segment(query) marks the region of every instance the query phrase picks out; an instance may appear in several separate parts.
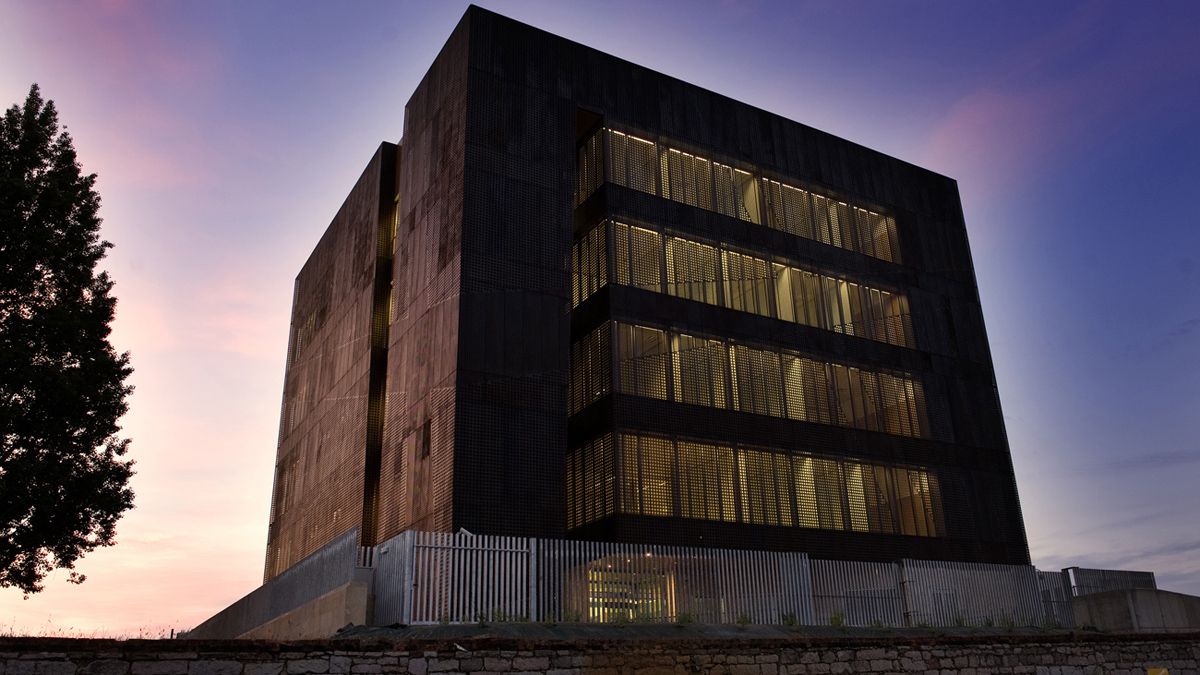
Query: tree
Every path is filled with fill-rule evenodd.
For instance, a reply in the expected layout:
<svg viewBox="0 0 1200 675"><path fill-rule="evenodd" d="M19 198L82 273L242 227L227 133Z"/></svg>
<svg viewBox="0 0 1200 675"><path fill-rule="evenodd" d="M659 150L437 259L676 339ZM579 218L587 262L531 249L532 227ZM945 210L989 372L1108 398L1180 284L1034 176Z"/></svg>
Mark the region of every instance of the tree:
<svg viewBox="0 0 1200 675"><path fill-rule="evenodd" d="M83 175L70 135L59 126L54 102L44 101L35 83L22 106L13 105L0 120L0 587L17 587L27 595L41 590L44 577L56 568L70 569L69 580L80 584L85 578L73 569L78 558L98 547L114 545L116 521L133 506L133 492L128 486L133 462L124 458L130 442L117 436L132 387L125 382L131 372L128 353L118 355L108 340L116 303L108 274L95 268L111 244L98 238L100 198L94 188L96 174Z"/></svg>

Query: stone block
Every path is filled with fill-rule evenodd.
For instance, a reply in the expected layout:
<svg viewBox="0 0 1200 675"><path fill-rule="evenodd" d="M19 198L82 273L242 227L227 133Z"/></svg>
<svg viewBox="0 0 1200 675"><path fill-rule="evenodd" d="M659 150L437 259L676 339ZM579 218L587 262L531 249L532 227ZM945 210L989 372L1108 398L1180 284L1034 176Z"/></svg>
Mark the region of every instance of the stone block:
<svg viewBox="0 0 1200 675"><path fill-rule="evenodd" d="M189 675L238 675L242 672L243 666L241 662L224 660L200 660L189 663Z"/></svg>
<svg viewBox="0 0 1200 675"><path fill-rule="evenodd" d="M549 658L543 657L524 656L513 659L511 663L512 669L519 671L543 671L549 668Z"/></svg>
<svg viewBox="0 0 1200 675"><path fill-rule="evenodd" d="M159 660L157 661L136 661L132 663L131 668L132 675L187 675L189 662L182 660Z"/></svg>
<svg viewBox="0 0 1200 675"><path fill-rule="evenodd" d="M77 668L75 664L69 661L38 661L35 670L36 675L75 675Z"/></svg>
<svg viewBox="0 0 1200 675"><path fill-rule="evenodd" d="M259 663L245 664L243 671L243 675L281 675L283 668L282 662L267 662L265 663Z"/></svg>
<svg viewBox="0 0 1200 675"><path fill-rule="evenodd" d="M416 658L409 658L407 672L413 675L424 675L427 673L429 663L427 658L423 657Z"/></svg>
<svg viewBox="0 0 1200 675"><path fill-rule="evenodd" d="M128 662L122 659L98 659L87 663L80 671L80 675L128 675L130 667Z"/></svg>

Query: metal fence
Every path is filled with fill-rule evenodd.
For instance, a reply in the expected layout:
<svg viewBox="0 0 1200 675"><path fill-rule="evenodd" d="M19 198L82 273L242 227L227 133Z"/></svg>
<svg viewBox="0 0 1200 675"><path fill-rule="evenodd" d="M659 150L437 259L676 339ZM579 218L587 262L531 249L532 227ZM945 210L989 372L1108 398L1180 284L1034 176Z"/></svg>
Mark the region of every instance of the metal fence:
<svg viewBox="0 0 1200 675"><path fill-rule="evenodd" d="M350 531L188 633L191 638L240 636L355 579L372 583L374 625L525 621L600 623L646 622L753 623L864 626L1073 626L1072 598L1086 593L1127 588L1155 588L1153 573L1071 568L1058 572L1040 572L1031 566L966 563L906 559L894 563L812 560L804 553L733 550L408 531L371 549L357 546L357 532Z"/></svg>
<svg viewBox="0 0 1200 675"><path fill-rule="evenodd" d="M378 547L375 592L375 624L526 620L594 623L695 621L706 623L754 622L759 623L812 623L808 562L806 554L484 536L465 534L406 532Z"/></svg>
<svg viewBox="0 0 1200 675"><path fill-rule="evenodd" d="M901 593L900 573L897 565L889 563L820 560L811 560L811 568L814 615L812 623L827 625L868 626L873 625L904 626L904 605Z"/></svg>
<svg viewBox="0 0 1200 675"><path fill-rule="evenodd" d="M311 601L353 580L357 569L364 565L369 567L369 550L357 545L357 530L351 530L289 568L187 633L188 638L226 638L239 636Z"/></svg>
<svg viewBox="0 0 1200 675"><path fill-rule="evenodd" d="M1090 594L1114 590L1134 589L1138 588L1153 589L1157 588L1154 574L1150 572L1069 567L1063 570L1064 589L1069 593L1069 597L1077 597Z"/></svg>
<svg viewBox="0 0 1200 675"><path fill-rule="evenodd" d="M1032 566L903 559L899 564L906 607L905 624L909 626L1042 626L1046 621L1039 591L1036 571Z"/></svg>
<svg viewBox="0 0 1200 675"><path fill-rule="evenodd" d="M1065 573L1040 572L1029 566L904 559L895 563L811 560L803 553L732 550L419 532L408 531L376 548L375 624L530 620L596 623L694 621L704 623L752 622L858 626L1072 626L1073 622ZM1144 577L1105 571L1108 584L1146 583Z"/></svg>
<svg viewBox="0 0 1200 675"><path fill-rule="evenodd" d="M1064 580L1065 575L1060 572L1053 572L1037 570L1039 589L1042 600L1046 625L1050 627L1070 628L1075 626L1071 598Z"/></svg>
<svg viewBox="0 0 1200 675"><path fill-rule="evenodd" d="M807 554L800 553L753 551L554 540L535 540L538 577L534 581L538 619L558 621L573 620L588 623L694 621L705 623L752 623L811 622L812 611Z"/></svg>

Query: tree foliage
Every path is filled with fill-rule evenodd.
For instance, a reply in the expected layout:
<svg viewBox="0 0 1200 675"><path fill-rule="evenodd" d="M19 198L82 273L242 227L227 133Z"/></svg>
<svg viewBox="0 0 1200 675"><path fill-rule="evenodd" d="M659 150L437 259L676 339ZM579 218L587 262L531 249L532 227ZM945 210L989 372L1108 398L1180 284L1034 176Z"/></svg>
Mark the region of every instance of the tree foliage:
<svg viewBox="0 0 1200 675"><path fill-rule="evenodd" d="M95 268L111 244L98 238L100 198L94 188L96 174L83 175L70 135L60 129L53 101L44 101L35 83L23 105L10 107L0 121L0 587L16 587L28 594L41 590L45 575L57 568L70 569L69 580L79 584L85 577L73 570L77 559L96 548L115 544L115 526L121 514L133 507L133 493L128 486L133 462L124 458L130 441L118 438L118 419L127 411L129 356L116 353L108 339L116 302L108 274Z"/></svg>

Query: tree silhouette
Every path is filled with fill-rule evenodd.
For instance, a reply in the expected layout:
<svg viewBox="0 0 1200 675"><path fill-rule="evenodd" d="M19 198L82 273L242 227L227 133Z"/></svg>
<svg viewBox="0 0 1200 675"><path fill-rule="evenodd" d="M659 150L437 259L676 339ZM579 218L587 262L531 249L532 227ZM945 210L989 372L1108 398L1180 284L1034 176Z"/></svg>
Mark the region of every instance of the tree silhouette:
<svg viewBox="0 0 1200 675"><path fill-rule="evenodd" d="M116 521L134 505L129 483L133 461L123 459L130 441L117 437L119 419L127 410L129 357L115 352L108 339L116 303L108 275L95 269L111 244L98 238L100 197L94 189L96 174L83 175L70 136L59 126L54 102L43 100L35 83L22 106L9 107L0 121L0 587L17 587L27 595L41 590L45 575L57 568L70 569L69 580L78 584L85 579L73 567L83 554L114 543Z"/></svg>

